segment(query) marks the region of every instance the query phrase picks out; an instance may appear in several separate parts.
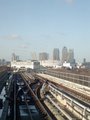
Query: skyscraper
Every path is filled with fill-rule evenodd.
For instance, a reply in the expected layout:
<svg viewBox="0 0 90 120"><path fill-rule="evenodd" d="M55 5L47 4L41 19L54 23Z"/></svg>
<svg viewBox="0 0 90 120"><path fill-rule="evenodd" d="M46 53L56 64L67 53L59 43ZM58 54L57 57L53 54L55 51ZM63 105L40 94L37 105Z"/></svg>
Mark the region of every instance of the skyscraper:
<svg viewBox="0 0 90 120"><path fill-rule="evenodd" d="M39 60L48 60L49 56L48 53L44 52L40 53L39 54Z"/></svg>
<svg viewBox="0 0 90 120"><path fill-rule="evenodd" d="M67 63L68 53L67 47L64 46L62 50L62 62L63 64L66 60Z"/></svg>
<svg viewBox="0 0 90 120"><path fill-rule="evenodd" d="M83 61L83 63L86 63L86 58L84 58Z"/></svg>
<svg viewBox="0 0 90 120"><path fill-rule="evenodd" d="M69 63L73 63L74 61L74 50L73 49L69 49L68 54L68 61Z"/></svg>
<svg viewBox="0 0 90 120"><path fill-rule="evenodd" d="M12 55L12 61L18 61L19 60L19 56L17 56L14 52Z"/></svg>
<svg viewBox="0 0 90 120"><path fill-rule="evenodd" d="M31 60L37 60L37 56L36 52L31 52Z"/></svg>
<svg viewBox="0 0 90 120"><path fill-rule="evenodd" d="M60 60L60 56L59 49L58 48L54 48L53 53L53 60Z"/></svg>
<svg viewBox="0 0 90 120"><path fill-rule="evenodd" d="M12 55L12 61L16 60L16 56L14 52Z"/></svg>

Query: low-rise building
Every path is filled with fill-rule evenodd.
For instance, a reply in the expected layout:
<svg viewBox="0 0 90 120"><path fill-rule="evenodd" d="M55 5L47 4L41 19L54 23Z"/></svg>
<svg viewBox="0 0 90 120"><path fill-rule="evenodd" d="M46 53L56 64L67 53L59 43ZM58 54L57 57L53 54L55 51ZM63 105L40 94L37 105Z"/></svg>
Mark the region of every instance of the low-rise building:
<svg viewBox="0 0 90 120"><path fill-rule="evenodd" d="M84 62L83 64L82 62L81 68L83 68L90 69L90 62Z"/></svg>
<svg viewBox="0 0 90 120"><path fill-rule="evenodd" d="M70 63L64 62L63 65L63 67L71 69L78 67L76 65L76 63Z"/></svg>
<svg viewBox="0 0 90 120"><path fill-rule="evenodd" d="M43 60L45 61L40 61L40 65L41 65L45 67L53 67L60 66L60 61L56 60Z"/></svg>
<svg viewBox="0 0 90 120"><path fill-rule="evenodd" d="M31 69L36 70L40 69L40 62L36 61L12 61L11 63L11 67L17 69Z"/></svg>

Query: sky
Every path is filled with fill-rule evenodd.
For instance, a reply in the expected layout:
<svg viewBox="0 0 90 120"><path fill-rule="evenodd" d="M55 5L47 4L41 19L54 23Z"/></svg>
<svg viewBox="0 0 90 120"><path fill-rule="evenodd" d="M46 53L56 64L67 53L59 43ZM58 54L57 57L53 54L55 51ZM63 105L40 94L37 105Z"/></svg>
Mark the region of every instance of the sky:
<svg viewBox="0 0 90 120"><path fill-rule="evenodd" d="M84 57L88 61L90 61L89 48L90 50L90 0L0 0L0 58L4 58L8 60L10 60L13 52L20 56L21 59L30 59L31 55L31 54L35 53L37 54L41 52L47 52L51 54L52 57L53 48L59 48L60 50L60 57L63 46L65 46L69 49L74 49L75 59L78 61L82 61Z"/></svg>

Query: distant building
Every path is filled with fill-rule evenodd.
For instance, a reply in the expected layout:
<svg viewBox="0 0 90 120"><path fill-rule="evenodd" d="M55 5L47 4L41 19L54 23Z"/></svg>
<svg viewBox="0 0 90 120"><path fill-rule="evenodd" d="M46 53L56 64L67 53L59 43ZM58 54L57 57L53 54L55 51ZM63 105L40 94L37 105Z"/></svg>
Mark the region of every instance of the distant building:
<svg viewBox="0 0 90 120"><path fill-rule="evenodd" d="M6 65L6 60L4 59L2 59L2 65Z"/></svg>
<svg viewBox="0 0 90 120"><path fill-rule="evenodd" d="M87 62L85 57L83 60L82 66L81 64L81 68L90 69L90 62Z"/></svg>
<svg viewBox="0 0 90 120"><path fill-rule="evenodd" d="M51 60L47 60L43 61L40 61L40 65L46 67L55 67L53 68L58 67L62 67L60 65L60 61L56 61L55 59L55 61Z"/></svg>
<svg viewBox="0 0 90 120"><path fill-rule="evenodd" d="M39 53L39 59L40 61L47 60L48 60L49 56L49 54L45 52L41 52L43 53Z"/></svg>
<svg viewBox="0 0 90 120"><path fill-rule="evenodd" d="M19 61L19 56L16 56L16 61Z"/></svg>
<svg viewBox="0 0 90 120"><path fill-rule="evenodd" d="M36 52L31 52L31 60L37 60L37 56Z"/></svg>
<svg viewBox="0 0 90 120"><path fill-rule="evenodd" d="M0 59L0 66L2 66L6 65L6 60L4 59Z"/></svg>
<svg viewBox="0 0 90 120"><path fill-rule="evenodd" d="M14 52L12 55L12 61L19 61L19 56L17 56Z"/></svg>
<svg viewBox="0 0 90 120"><path fill-rule="evenodd" d="M83 61L83 63L86 63L86 58L84 58Z"/></svg>
<svg viewBox="0 0 90 120"><path fill-rule="evenodd" d="M63 65L63 67L71 69L73 69L77 67L76 63L64 62Z"/></svg>
<svg viewBox="0 0 90 120"><path fill-rule="evenodd" d="M6 64L9 68L11 66L11 62L10 61L6 61Z"/></svg>
<svg viewBox="0 0 90 120"><path fill-rule="evenodd" d="M11 67L14 69L19 69L17 70L22 69L28 69L39 70L40 68L40 62L36 61L12 61L11 63Z"/></svg>
<svg viewBox="0 0 90 120"><path fill-rule="evenodd" d="M72 63L76 62L75 61L74 56L74 50L73 49L69 49L68 53L67 62Z"/></svg>
<svg viewBox="0 0 90 120"><path fill-rule="evenodd" d="M62 50L62 65L66 60L67 62L68 55L68 51L67 47L64 46Z"/></svg>
<svg viewBox="0 0 90 120"><path fill-rule="evenodd" d="M58 48L54 48L53 53L53 60L58 60L59 61L60 60L60 56L59 49Z"/></svg>
<svg viewBox="0 0 90 120"><path fill-rule="evenodd" d="M12 61L16 60L16 56L14 52L12 55Z"/></svg>
<svg viewBox="0 0 90 120"><path fill-rule="evenodd" d="M90 62L85 62L84 64L83 62L81 68L90 69Z"/></svg>

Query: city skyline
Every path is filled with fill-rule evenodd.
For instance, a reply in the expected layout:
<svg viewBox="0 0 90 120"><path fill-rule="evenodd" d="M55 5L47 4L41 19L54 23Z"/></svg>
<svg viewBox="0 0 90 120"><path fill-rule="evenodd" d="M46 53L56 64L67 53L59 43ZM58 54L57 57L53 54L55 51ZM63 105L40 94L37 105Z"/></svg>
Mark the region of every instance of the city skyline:
<svg viewBox="0 0 90 120"><path fill-rule="evenodd" d="M37 0L33 1L29 0L26 1L22 0L22 2L18 1L19 0L14 1L8 0L9 1L3 0L5 1L0 1L0 52L0 58L4 58L8 60L12 59L11 58L11 53L15 53L22 57L22 59L29 59L32 51L35 51L37 54L44 51L50 53L48 54L52 54L53 48L60 48L60 54L63 47L64 45L68 48L73 48L75 53L75 59L81 61L82 63L83 58L86 58L88 62L89 61L90 61L89 51L90 41L90 37L89 33L90 29L90 6L90 1L88 0L87 1L81 0L48 0L43 1L41 0Z"/></svg>
<svg viewBox="0 0 90 120"><path fill-rule="evenodd" d="M72 63L75 62L74 53L74 49L68 48L65 46L61 49L63 50L60 52L59 48L53 48L53 50L51 54L48 53L44 51L45 52L41 52L38 54L35 53L37 52L31 52L31 55L29 59L27 60L38 60L43 61L47 60L45 61L50 60L55 61L53 60L58 61L62 62L60 63L68 62ZM15 54L17 53L12 53L11 61L15 60L18 61L19 60L23 60L18 58L22 58L18 55Z"/></svg>

